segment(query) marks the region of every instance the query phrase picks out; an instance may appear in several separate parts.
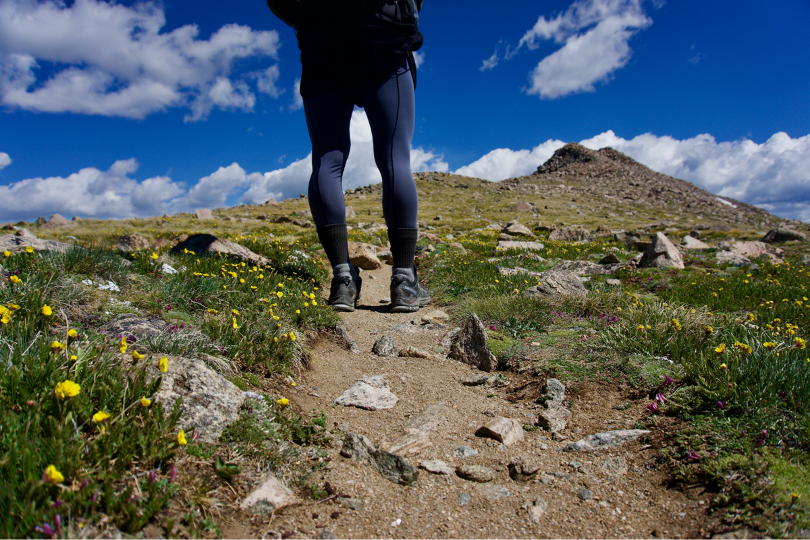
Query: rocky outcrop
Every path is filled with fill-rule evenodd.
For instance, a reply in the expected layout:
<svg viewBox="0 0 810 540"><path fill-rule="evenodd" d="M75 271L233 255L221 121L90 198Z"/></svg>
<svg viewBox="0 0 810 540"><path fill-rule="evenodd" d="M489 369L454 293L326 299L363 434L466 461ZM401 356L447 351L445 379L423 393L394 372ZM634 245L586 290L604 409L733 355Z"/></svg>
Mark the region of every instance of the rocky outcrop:
<svg viewBox="0 0 810 540"><path fill-rule="evenodd" d="M13 234L0 236L0 252L8 250L9 252L14 253L25 250L27 247L31 247L38 252L66 252L76 248L73 245L52 240L43 240L38 238L26 229L19 229Z"/></svg>
<svg viewBox="0 0 810 540"><path fill-rule="evenodd" d="M389 409L395 406L400 399L390 391L388 380L386 376L380 375L381 376L366 377L362 378L339 396L335 401L336 404L344 406L352 406L372 411L383 409Z"/></svg>
<svg viewBox="0 0 810 540"><path fill-rule="evenodd" d="M71 227L75 226L75 223L68 220L59 214L58 213L51 216L47 222L40 227L46 229L50 229L67 227Z"/></svg>
<svg viewBox="0 0 810 540"><path fill-rule="evenodd" d="M130 252L149 248L149 242L142 236L138 234L131 234L129 235L121 236L116 240L115 247L116 249L121 251Z"/></svg>
<svg viewBox="0 0 810 540"><path fill-rule="evenodd" d="M201 220L211 220L215 219L211 210L207 208L201 208L195 210L196 219Z"/></svg>
<svg viewBox="0 0 810 540"><path fill-rule="evenodd" d="M538 274L538 284L523 291L523 296L534 297L544 297L566 295L571 295L582 296L587 295L587 291L582 282L574 272L567 270L557 270L553 269Z"/></svg>
<svg viewBox="0 0 810 540"><path fill-rule="evenodd" d="M536 238L536 235L527 227L521 223L517 220L512 220L503 228L501 232L513 236L522 236L530 238Z"/></svg>
<svg viewBox="0 0 810 540"><path fill-rule="evenodd" d="M650 244L646 249L638 265L640 268L655 267L663 267L683 269L684 263L680 252L674 244L668 239L664 233L659 232L655 234Z"/></svg>
<svg viewBox="0 0 810 540"><path fill-rule="evenodd" d="M356 267L365 270L375 270L382 267L382 263L377 256L377 252L374 246L370 244L355 242L348 242L350 262Z"/></svg>
<svg viewBox="0 0 810 540"><path fill-rule="evenodd" d="M487 346L488 337L483 325L475 313L472 313L467 320L461 332L454 336L451 346L449 357L458 361L472 365L483 371L490 372L497 368L497 360L494 355Z"/></svg>
<svg viewBox="0 0 810 540"><path fill-rule="evenodd" d="M562 227L552 230L549 236L549 241L574 242L583 241L589 238L590 233L586 229L582 229Z"/></svg>
<svg viewBox="0 0 810 540"><path fill-rule="evenodd" d="M253 252L249 249L241 245L229 240L222 239L210 234L203 233L189 236L186 240L179 243L171 250L174 253L181 253L186 249L197 254L205 253L218 254L235 257L259 266L267 266L271 262L266 258Z"/></svg>
<svg viewBox="0 0 810 540"><path fill-rule="evenodd" d="M803 242L807 241L807 236L803 233L790 229L781 227L776 229L771 230L762 238L762 242L769 243L791 241L799 241Z"/></svg>
<svg viewBox="0 0 810 540"><path fill-rule="evenodd" d="M343 440L341 455L358 461L367 463L389 481L408 486L414 486L418 479L419 471L400 456L375 446L370 439L362 435L353 433L346 433Z"/></svg>

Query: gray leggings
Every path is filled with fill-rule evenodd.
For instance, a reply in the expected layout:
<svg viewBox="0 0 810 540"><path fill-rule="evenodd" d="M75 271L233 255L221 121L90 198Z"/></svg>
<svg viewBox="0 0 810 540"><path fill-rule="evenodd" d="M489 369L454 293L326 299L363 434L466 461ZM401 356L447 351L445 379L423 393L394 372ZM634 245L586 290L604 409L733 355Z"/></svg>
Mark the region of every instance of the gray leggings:
<svg viewBox="0 0 810 540"><path fill-rule="evenodd" d="M415 102L413 80L404 57L391 75L370 88L362 100L372 132L375 162L382 175L383 192L382 207L388 229L417 227L418 197L410 166L410 153L415 121ZM312 147L312 171L308 191L310 206L316 227L345 223L345 210L342 185L343 172L350 152L350 123L354 105L339 90L319 97L304 99L304 109Z"/></svg>

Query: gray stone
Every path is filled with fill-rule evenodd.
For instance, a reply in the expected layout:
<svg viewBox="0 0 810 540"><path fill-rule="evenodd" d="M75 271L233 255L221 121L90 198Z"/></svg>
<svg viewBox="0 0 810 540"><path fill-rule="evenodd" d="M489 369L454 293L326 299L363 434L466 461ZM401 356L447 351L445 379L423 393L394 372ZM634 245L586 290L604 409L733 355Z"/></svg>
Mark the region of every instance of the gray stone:
<svg viewBox="0 0 810 540"><path fill-rule="evenodd" d="M743 257L749 259L767 259L774 263L782 262L784 255L784 251L769 244L762 242L755 242L737 242L731 245L730 251Z"/></svg>
<svg viewBox="0 0 810 540"><path fill-rule="evenodd" d="M414 358L420 358L425 359L438 360L437 356L433 354L414 347L407 346L402 349L398 352L399 357Z"/></svg>
<svg viewBox="0 0 810 540"><path fill-rule="evenodd" d="M453 338L449 357L456 360L472 365L483 371L489 372L494 370L497 366L497 360L494 355L487 346L488 337L483 325L475 313L472 313L468 319L462 331Z"/></svg>
<svg viewBox="0 0 810 540"><path fill-rule="evenodd" d="M664 233L658 231L653 238L650 244L645 250L638 266L642 268L653 267L662 267L683 269L684 265L682 257L676 246L668 239Z"/></svg>
<svg viewBox="0 0 810 540"><path fill-rule="evenodd" d="M342 324L338 324L335 328L335 332L342 338L345 344L346 349L350 351L355 354L360 354L360 350L353 338L350 335L348 331Z"/></svg>
<svg viewBox="0 0 810 540"><path fill-rule="evenodd" d="M539 496L537 496L533 504L528 507L528 517L531 522L537 524L541 524L543 515L547 512L547 503Z"/></svg>
<svg viewBox="0 0 810 540"><path fill-rule="evenodd" d="M229 240L220 239L213 235L203 233L189 236L186 240L177 244L171 251L175 253L183 253L184 249L188 249L198 255L203 253L220 254L226 256L231 256L259 266L268 266L271 264L270 260L253 252L247 248Z"/></svg>
<svg viewBox="0 0 810 540"><path fill-rule="evenodd" d="M584 501L588 501L592 499L593 499L593 492L589 489L584 487L579 489L577 494L580 499Z"/></svg>
<svg viewBox="0 0 810 540"><path fill-rule="evenodd" d="M549 237L549 241L574 242L582 241L588 239L590 234L588 230L575 228L562 227L552 230Z"/></svg>
<svg viewBox="0 0 810 540"><path fill-rule="evenodd" d="M508 466L509 475L514 481L525 482L535 479L540 468L539 464L533 462L522 456L517 456L511 460Z"/></svg>
<svg viewBox="0 0 810 540"><path fill-rule="evenodd" d="M624 476L628 471L628 466L624 458L616 456L618 457L607 457L602 460L599 466L604 473L610 476Z"/></svg>
<svg viewBox="0 0 810 540"><path fill-rule="evenodd" d="M155 318L145 318L133 313L126 313L117 316L104 325L99 328L100 332L114 338L118 338L126 336L134 336L137 340L146 337L154 337L166 335L167 331L167 323L161 319Z"/></svg>
<svg viewBox="0 0 810 540"><path fill-rule="evenodd" d="M251 492L240 504L241 509L246 512L267 517L272 516L275 511L282 508L299 503L293 492L283 485L274 475L270 474L266 478L263 483Z"/></svg>
<svg viewBox="0 0 810 540"><path fill-rule="evenodd" d="M553 484L555 479L554 476L546 474L542 474L540 478L540 482L546 485L550 485Z"/></svg>
<svg viewBox="0 0 810 540"><path fill-rule="evenodd" d="M524 432L521 424L517 420L501 417L496 417L476 430L475 435L481 437L488 437L496 440L508 446L524 440Z"/></svg>
<svg viewBox="0 0 810 540"><path fill-rule="evenodd" d="M589 451L618 446L635 440L642 436L650 433L651 431L634 429L632 430L617 430L594 434L568 445L561 450L566 451Z"/></svg>
<svg viewBox="0 0 810 540"><path fill-rule="evenodd" d="M620 263L620 261L614 252L609 253L599 260L599 265L615 264Z"/></svg>
<svg viewBox="0 0 810 540"><path fill-rule="evenodd" d="M459 496L459 505L461 506L465 506L471 502L471 497L469 494L465 493L460 493Z"/></svg>
<svg viewBox="0 0 810 540"><path fill-rule="evenodd" d="M467 386L477 386L485 384L489 381L490 377L488 375L478 374L472 374L465 377L460 380L461 384Z"/></svg>
<svg viewBox="0 0 810 540"><path fill-rule="evenodd" d="M130 252L149 248L149 242L142 236L138 234L131 234L129 235L121 236L116 241L115 248L121 251Z"/></svg>
<svg viewBox="0 0 810 540"><path fill-rule="evenodd" d="M564 400L566 387L556 378L549 378L545 384L542 391L546 397L555 402L561 402Z"/></svg>
<svg viewBox="0 0 810 540"><path fill-rule="evenodd" d="M436 474L453 475L453 469L448 466L444 461L438 460L424 460L419 462L418 467L426 470L431 473Z"/></svg>
<svg viewBox="0 0 810 540"><path fill-rule="evenodd" d="M710 249L710 246L690 234L683 237L681 244L685 249L700 250Z"/></svg>
<svg viewBox="0 0 810 540"><path fill-rule="evenodd" d="M153 398L157 401L163 403L164 410L168 411L178 398L182 398L180 406L181 414L179 424L185 428L194 427L195 433L199 433L200 439L206 442L215 442L227 425L238 419L240 409L245 400L245 395L241 390L210 367L204 360L167 355L168 363L168 370L162 374L162 381L160 389ZM156 367L149 367L150 377L154 378L160 375Z"/></svg>
<svg viewBox="0 0 810 540"><path fill-rule="evenodd" d="M211 210L206 208L201 208L195 210L196 219L201 220L211 220L215 219L213 215Z"/></svg>
<svg viewBox="0 0 810 540"><path fill-rule="evenodd" d="M365 436L347 432L344 436L342 451L344 455L348 454L353 459L367 463L389 481L400 484L410 486L415 485L418 479L419 471L400 456L378 448Z"/></svg>
<svg viewBox="0 0 810 540"><path fill-rule="evenodd" d="M547 403L547 408L539 413L537 423L541 428L554 434L566 428L568 419L571 415L570 411L558 403L554 401Z"/></svg>
<svg viewBox="0 0 810 540"><path fill-rule="evenodd" d="M475 487L475 494L489 501L497 501L501 499L514 496L513 495L512 491L505 487L495 484L487 484L489 483Z"/></svg>
<svg viewBox="0 0 810 540"><path fill-rule="evenodd" d="M478 451L468 446L461 446L455 449L456 455L460 458L465 458L474 456L478 455Z"/></svg>
<svg viewBox="0 0 810 540"><path fill-rule="evenodd" d="M398 355L398 350L395 342L393 338L387 334L384 334L376 340L372 348L372 352L378 356L386 357Z"/></svg>
<svg viewBox="0 0 810 540"><path fill-rule="evenodd" d="M36 252L68 252L77 249L82 249L66 243L52 240L43 240L38 238L26 229L21 229L12 234L0 236L0 253L7 250L12 253L16 253L24 250L28 247L32 247Z"/></svg>
<svg viewBox="0 0 810 540"><path fill-rule="evenodd" d="M715 255L715 257L717 264L726 264L739 265L750 264L751 262L748 258L735 252L728 250L724 250L722 251L718 251Z"/></svg>
<svg viewBox="0 0 810 540"><path fill-rule="evenodd" d="M346 219L356 218L356 214L351 205L347 205L345 208L345 215Z"/></svg>
<svg viewBox="0 0 810 540"><path fill-rule="evenodd" d="M545 248L544 244L538 242L526 241L504 240L497 242L496 251L513 249L520 250L534 250L539 251Z"/></svg>
<svg viewBox="0 0 810 540"><path fill-rule="evenodd" d="M332 531L328 528L323 528L320 532L318 536L319 539L324 540L330 540L335 539L337 538Z"/></svg>
<svg viewBox="0 0 810 540"><path fill-rule="evenodd" d="M48 229L55 228L70 227L75 226L75 223L69 221L58 213L53 215L52 215L46 223L42 225L42 228Z"/></svg>
<svg viewBox="0 0 810 540"><path fill-rule="evenodd" d="M615 286L621 286L622 284L621 280L612 278L608 278L610 279L606 279L605 283L608 285Z"/></svg>
<svg viewBox="0 0 810 540"><path fill-rule="evenodd" d="M587 295L587 291L582 282L575 273L568 271L551 270L541 273L538 284L523 291L523 295L529 297L542 297L566 295L583 296Z"/></svg>
<svg viewBox="0 0 810 540"><path fill-rule="evenodd" d="M509 235L514 236L523 236L531 238L536 238L536 235L527 227L521 223L517 220L512 220L503 228L502 232Z"/></svg>
<svg viewBox="0 0 810 540"><path fill-rule="evenodd" d="M378 259L390 266L394 265L393 264L393 253L389 250L385 250L381 251L378 251L376 255L377 255Z"/></svg>
<svg viewBox="0 0 810 540"><path fill-rule="evenodd" d="M374 246L370 244L355 242L348 242L350 262L356 267L366 270L374 270L382 268L382 263L377 256L377 252Z"/></svg>
<svg viewBox="0 0 810 540"><path fill-rule="evenodd" d="M386 376L380 375L381 376L366 377L362 378L339 396L335 401L336 404L344 406L353 406L372 411L376 410L393 408L399 400L390 390Z"/></svg>
<svg viewBox="0 0 810 540"><path fill-rule="evenodd" d="M352 510L359 511L364 510L363 501L357 498L343 497L339 497L335 500L341 507Z"/></svg>
<svg viewBox="0 0 810 540"><path fill-rule="evenodd" d="M466 480L481 483L491 482L495 476L495 471L486 467L478 465L460 465L456 467L456 474L461 478Z"/></svg>
<svg viewBox="0 0 810 540"><path fill-rule="evenodd" d="M390 441L385 440L380 443L379 447L389 452L401 455L417 453L431 445L430 435L449 414L450 410L445 404L437 404L429 407L418 415L410 419L399 435Z"/></svg>
<svg viewBox="0 0 810 540"><path fill-rule="evenodd" d="M801 232L785 228L779 228L770 230L762 239L762 242L768 243L790 241L799 241L803 242L807 241L807 236Z"/></svg>

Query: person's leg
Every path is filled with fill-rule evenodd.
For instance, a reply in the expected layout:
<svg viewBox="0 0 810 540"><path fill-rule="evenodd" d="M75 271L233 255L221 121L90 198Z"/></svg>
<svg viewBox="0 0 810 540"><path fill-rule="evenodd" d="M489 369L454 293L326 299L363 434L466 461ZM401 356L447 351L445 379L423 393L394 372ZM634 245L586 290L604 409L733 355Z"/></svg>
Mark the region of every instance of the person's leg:
<svg viewBox="0 0 810 540"><path fill-rule="evenodd" d="M312 171L308 191L310 207L318 235L333 269L333 277L329 303L338 309L352 311L359 296L361 282L355 268L350 264L348 251L344 201L342 186L342 176L351 146L349 129L353 105L338 92L304 100L305 115L312 146Z"/></svg>
<svg viewBox="0 0 810 540"><path fill-rule="evenodd" d="M412 75L408 70L407 62L404 57L393 74L373 87L363 99L373 136L375 160L383 179L383 209L393 256L392 287L392 309L396 311L417 311L420 305L426 305L429 301L428 291L418 284L413 263L416 248L418 197L410 166L410 153L415 121L415 101Z"/></svg>

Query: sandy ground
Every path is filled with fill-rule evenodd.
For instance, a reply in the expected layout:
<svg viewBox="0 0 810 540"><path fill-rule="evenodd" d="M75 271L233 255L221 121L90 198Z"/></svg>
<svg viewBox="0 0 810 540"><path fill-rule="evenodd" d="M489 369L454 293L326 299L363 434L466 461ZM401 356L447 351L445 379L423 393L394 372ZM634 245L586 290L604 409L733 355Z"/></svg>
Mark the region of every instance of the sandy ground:
<svg viewBox="0 0 810 540"><path fill-rule="evenodd" d="M533 402L539 392L517 397L507 387L465 386L458 381L478 370L448 358L450 325L410 323L437 308L429 306L414 314L391 314L380 300L389 296L390 267L364 272L361 304L356 311L342 316L361 353L355 355L336 342L324 339L314 344L315 359L311 370L303 374L289 397L300 410L326 410L330 428L336 429L336 444L329 449L328 464L309 479L322 488L327 481L339 494L362 500L362 510L346 509L333 498L320 502L306 497L303 504L278 510L272 519L244 515L220 524L225 537L277 537L400 538L659 537L675 538L704 536L707 502L680 491L667 489L655 459L657 449L639 442L596 453L572 453L559 451L566 444L596 432L631 428L644 414L644 401L634 400L630 390L617 384L577 383L577 392L568 394L572 416L560 442L541 430L524 432L524 440L508 447L491 439L474 436L476 429L496 416L516 419L522 424L533 424L541 407ZM484 465L496 471L494 481L482 485L453 475L436 475L421 469L417 484L411 488L388 481L368 465L340 456L341 432L360 433L376 443L396 436L413 416L436 404L445 404L450 411L430 434L431 446L405 458L413 465L428 459L442 460L452 468L464 464ZM386 375L399 402L392 409L372 411L334 405L334 400L362 376ZM430 359L375 356L371 351L374 343L384 333L391 335L400 349L409 345L438 356ZM512 481L506 465L518 456L541 464L537 479L526 482ZM538 524L529 519L529 509L538 496L548 505ZM624 458L626 472L609 474L605 465L606 458ZM455 451L462 445L479 451L475 456L460 459ZM593 492L592 500L582 500L578 494L583 487ZM633 401L633 406L625 411L612 408Z"/></svg>

